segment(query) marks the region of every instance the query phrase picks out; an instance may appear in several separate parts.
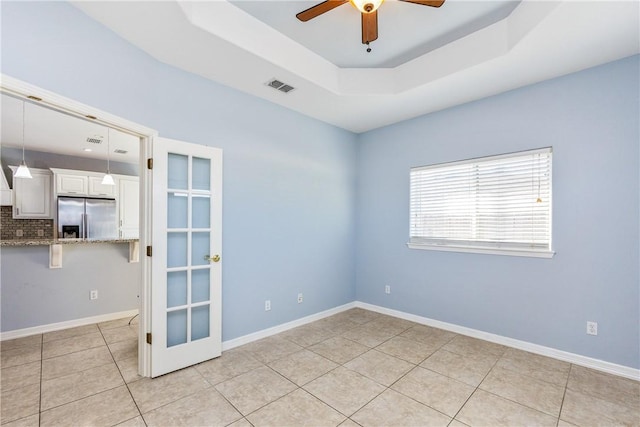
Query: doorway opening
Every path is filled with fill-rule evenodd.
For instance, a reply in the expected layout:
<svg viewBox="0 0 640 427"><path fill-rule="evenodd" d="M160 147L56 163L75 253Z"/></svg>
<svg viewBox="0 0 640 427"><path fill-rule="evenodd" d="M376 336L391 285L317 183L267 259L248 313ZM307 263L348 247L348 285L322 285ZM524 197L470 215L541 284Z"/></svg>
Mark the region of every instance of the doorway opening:
<svg viewBox="0 0 640 427"><path fill-rule="evenodd" d="M142 249L150 245L151 219L151 175L146 168L152 142L158 133L154 130L7 76L3 75L0 90L3 97L20 106L20 116L11 118L11 109L3 109L3 117L8 117L19 123L17 139L24 147L24 135L19 131L36 132L35 123L28 120L40 120L45 122L52 117L62 118L68 125L48 127L49 132L36 134L30 140L39 142L42 146L26 147L27 152L39 153L48 152L50 157L47 161L41 156L36 164L27 160L27 164L35 170L37 166L46 167L46 163L53 158L60 163L65 158L87 159L80 161L85 167L74 167L73 161L62 167L57 163L56 179L49 168L52 192L51 197L58 197L58 191L74 193L73 185L86 185L85 193L90 191L89 187L97 192L76 198L94 201L99 199L109 202L116 199L107 186L102 185L101 177L110 170L117 177L115 193L121 191L138 202L137 209L122 212L123 205L118 199L119 219L137 217L139 233L136 237L132 227L118 222L117 238L121 241L130 240L129 251L129 261L139 259L139 278L137 286L139 325L138 336L138 373L143 376L150 376L150 350L145 341L146 331L150 331L150 302L143 296L151 293L144 287L150 285L150 263ZM92 151L62 152L63 145L67 151L76 149L70 144L62 144L60 136L54 133L69 131L68 121L74 121L74 128L100 130L83 135L83 147L100 154L91 157ZM51 212L46 213L55 220L51 240L65 237L60 234L56 199L50 201ZM80 237L81 230L88 232L87 221L76 220L66 228L70 238ZM118 162L118 156L137 156L136 167L127 169L126 162ZM50 245L50 248L60 246L60 258L64 259L65 250L70 256L75 249L71 245ZM3 140L3 147L15 146L6 152L21 150L17 143ZM135 168L138 172L139 180L127 179ZM128 153L112 153L112 147ZM83 220L89 218L83 210ZM130 141L122 146L122 140ZM93 245L81 245L87 248ZM55 255L49 255L52 261ZM57 138L58 144L52 143ZM27 114L21 115L28 109ZM27 120L25 127L24 116ZM105 154L110 158L104 159ZM81 173L77 169L84 169Z"/></svg>

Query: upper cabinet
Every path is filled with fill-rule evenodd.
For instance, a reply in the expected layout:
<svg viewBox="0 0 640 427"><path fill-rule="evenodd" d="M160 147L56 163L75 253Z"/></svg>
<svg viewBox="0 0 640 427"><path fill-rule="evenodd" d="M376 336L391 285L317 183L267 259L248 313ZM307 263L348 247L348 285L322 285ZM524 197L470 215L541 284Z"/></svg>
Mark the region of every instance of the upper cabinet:
<svg viewBox="0 0 640 427"><path fill-rule="evenodd" d="M89 184L88 193L89 196L106 197L115 198L117 186L115 185L102 185L103 176L101 175L99 176L89 176L88 179Z"/></svg>
<svg viewBox="0 0 640 427"><path fill-rule="evenodd" d="M61 195L87 195L88 187L88 177L85 175L59 173L55 173L56 181L56 192Z"/></svg>
<svg viewBox="0 0 640 427"><path fill-rule="evenodd" d="M13 177L13 189L14 195L13 218L17 219L40 218L52 218L52 175L49 170L45 170L30 168L32 178L19 178ZM16 167L11 167L15 175Z"/></svg>
<svg viewBox="0 0 640 427"><path fill-rule="evenodd" d="M79 171L51 168L55 175L56 187L56 195L84 196L101 197L113 198L117 197L117 185L103 185L102 181L104 174L95 172Z"/></svg>

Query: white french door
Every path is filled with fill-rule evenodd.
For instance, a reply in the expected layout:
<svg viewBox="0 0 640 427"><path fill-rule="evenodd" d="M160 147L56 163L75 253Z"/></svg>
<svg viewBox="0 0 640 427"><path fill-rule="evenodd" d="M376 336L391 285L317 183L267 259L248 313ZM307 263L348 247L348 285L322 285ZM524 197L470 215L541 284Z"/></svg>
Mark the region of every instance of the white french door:
<svg viewBox="0 0 640 427"><path fill-rule="evenodd" d="M153 155L153 168L151 280L151 376L155 377L173 371L219 356L221 352L221 268L222 238L221 234L222 216L222 150L200 145L162 138L154 138L152 147Z"/></svg>

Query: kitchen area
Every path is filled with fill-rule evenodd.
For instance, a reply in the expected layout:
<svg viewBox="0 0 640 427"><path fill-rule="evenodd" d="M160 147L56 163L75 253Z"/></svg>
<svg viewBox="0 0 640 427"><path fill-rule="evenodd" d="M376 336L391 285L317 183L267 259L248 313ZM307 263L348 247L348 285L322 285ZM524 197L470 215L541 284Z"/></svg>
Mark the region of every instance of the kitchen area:
<svg viewBox="0 0 640 427"><path fill-rule="evenodd" d="M141 272L139 244L139 137L92 122L91 118L80 118L2 93L2 115L0 149L0 297L1 306L0 331L2 340L46 331L137 314Z"/></svg>

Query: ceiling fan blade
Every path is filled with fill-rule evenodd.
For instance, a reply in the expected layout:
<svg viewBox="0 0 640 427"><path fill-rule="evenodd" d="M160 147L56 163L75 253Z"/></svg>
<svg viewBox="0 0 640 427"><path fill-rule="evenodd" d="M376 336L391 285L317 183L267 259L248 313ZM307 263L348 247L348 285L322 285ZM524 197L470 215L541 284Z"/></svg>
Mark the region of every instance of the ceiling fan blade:
<svg viewBox="0 0 640 427"><path fill-rule="evenodd" d="M377 10L369 13L361 13L362 19L362 43L366 44L375 40L378 38L378 27Z"/></svg>
<svg viewBox="0 0 640 427"><path fill-rule="evenodd" d="M301 21L305 22L331 10L343 4L348 2L348 0L327 0L303 11L297 14L296 17Z"/></svg>
<svg viewBox="0 0 640 427"><path fill-rule="evenodd" d="M398 0L400 1L412 3L422 5L439 8L446 1L444 0Z"/></svg>

